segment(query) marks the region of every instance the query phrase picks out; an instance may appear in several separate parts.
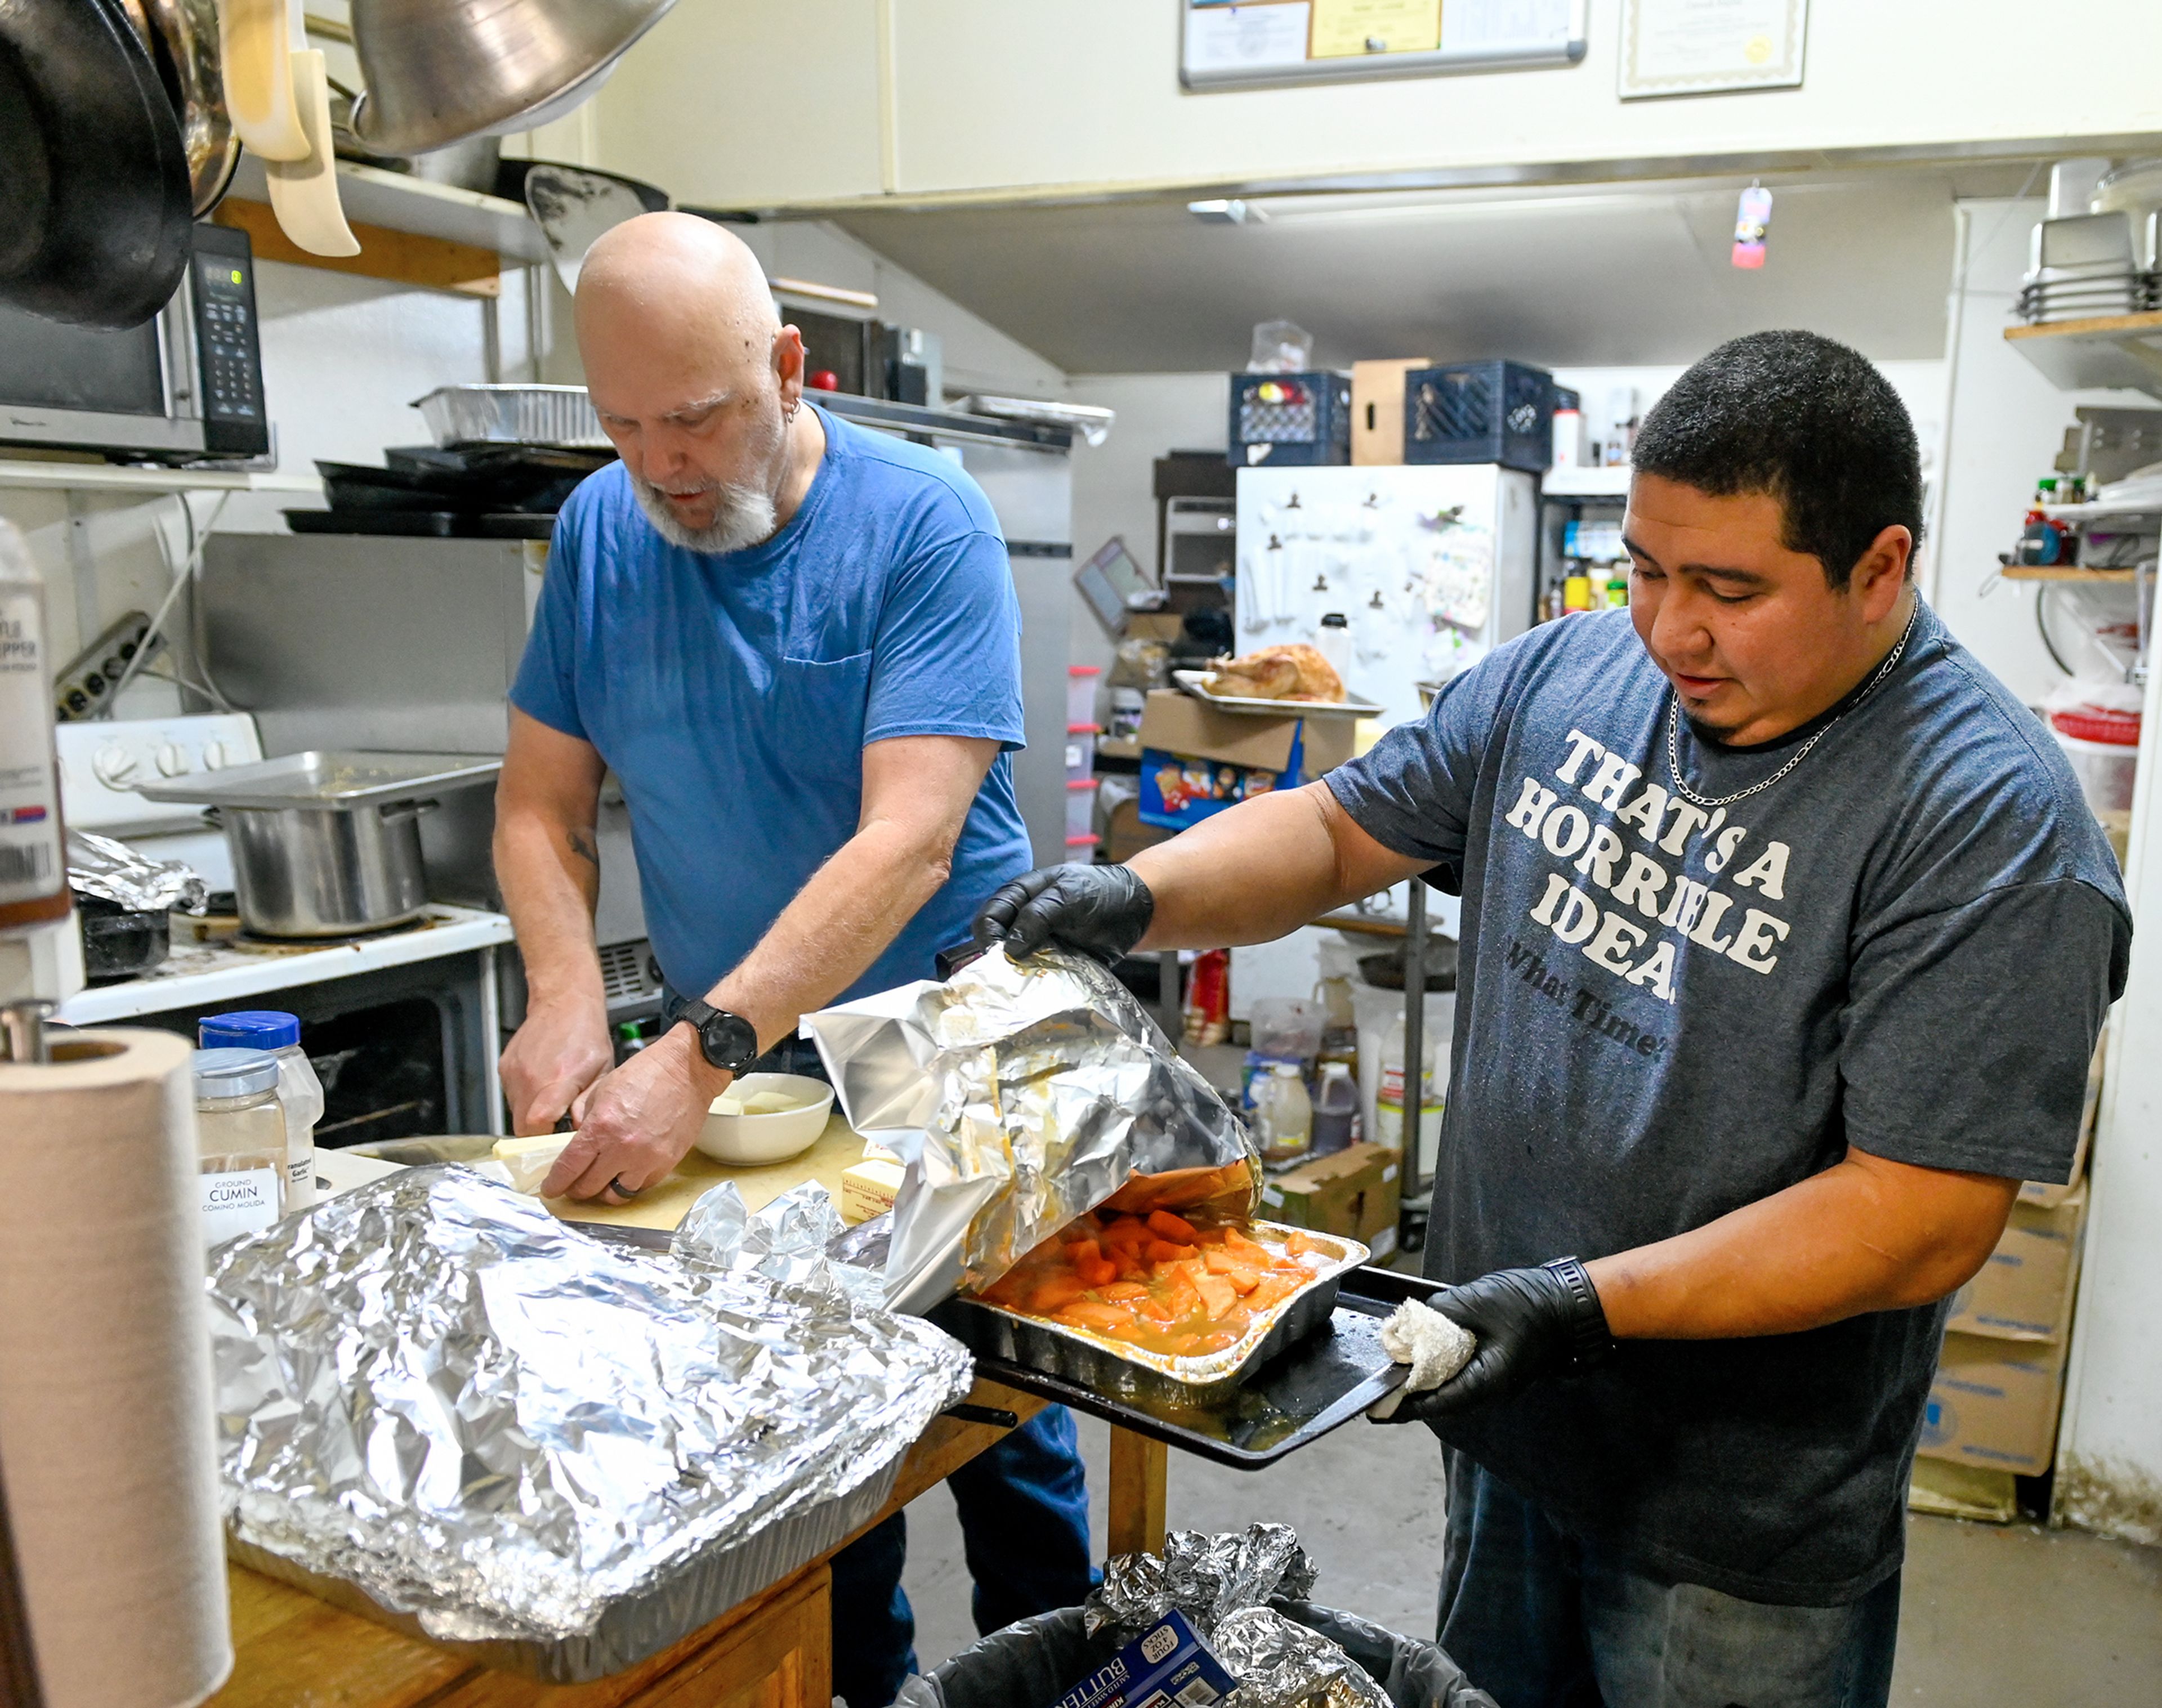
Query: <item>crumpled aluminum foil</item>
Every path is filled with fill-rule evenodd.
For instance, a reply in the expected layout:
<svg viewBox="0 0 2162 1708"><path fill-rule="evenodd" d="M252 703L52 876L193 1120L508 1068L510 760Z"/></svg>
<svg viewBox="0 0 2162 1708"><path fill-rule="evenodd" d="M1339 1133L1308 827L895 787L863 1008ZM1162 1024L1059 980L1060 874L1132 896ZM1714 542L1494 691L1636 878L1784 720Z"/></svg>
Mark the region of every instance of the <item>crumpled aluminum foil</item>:
<svg viewBox="0 0 2162 1708"><path fill-rule="evenodd" d="M1228 1672L1240 1683L1226 1700L1223 1708L1393 1708L1390 1697L1345 1651L1328 1637L1266 1607L1246 1607L1223 1618L1210 1638L1211 1647Z"/></svg>
<svg viewBox="0 0 2162 1708"><path fill-rule="evenodd" d="M846 1308L850 1301L875 1308L882 1304L883 1286L876 1274L840 1261L848 1229L825 1186L805 1182L775 1199L755 1215L749 1211L734 1182L728 1180L700 1195L674 1232L670 1250L700 1286L702 1277L716 1275L763 1280L789 1297L815 1306Z"/></svg>
<svg viewBox="0 0 2162 1708"><path fill-rule="evenodd" d="M1151 1208L1219 1202L1234 1213L1251 1214L1259 1187L1259 1156L1244 1125L1103 965L1084 955L1050 949L1016 964L995 946L943 985L922 981L806 1016L851 1127L895 1152L908 1165L894 1212L885 1295L893 1309L920 1314L961 1288L980 1291L1066 1223L1135 1183Z"/></svg>
<svg viewBox="0 0 2162 1708"><path fill-rule="evenodd" d="M209 1281L227 1522L238 1539L358 1587L443 1640L549 1642L590 1633L614 1602L666 1586L673 1574L880 1476L971 1379L967 1352L930 1324L852 1303L821 1256L796 1261L817 1209L792 1194L771 1216L735 1219L718 1191L680 1246L692 1264L602 1243L556 1221L537 1203L457 1166L427 1166L390 1175L217 1250Z"/></svg>
<svg viewBox="0 0 2162 1708"><path fill-rule="evenodd" d="M70 888L78 893L108 901L130 911L155 912L180 909L196 914L204 912L207 893L206 883L192 868L180 861L153 859L114 838L70 828L66 833L66 864Z"/></svg>
<svg viewBox="0 0 2162 1708"><path fill-rule="evenodd" d="M1392 1708L1387 1695L1338 1644L1271 1609L1272 1600L1304 1601L1312 1591L1317 1572L1291 1528L1257 1523L1243 1533L1173 1532L1160 1555L1141 1553L1114 1557L1105 1564L1102 1583L1084 1605L1084 1627L1092 1637L1109 1628L1123 1640L1150 1628L1173 1610L1183 1614L1240 1684L1225 1708Z"/></svg>
<svg viewBox="0 0 2162 1708"><path fill-rule="evenodd" d="M1102 1582L1084 1603L1084 1625L1091 1636L1107 1627L1138 1635L1176 1609L1206 1638L1223 1619L1242 1609L1265 1606L1272 1599L1305 1600L1313 1588L1317 1573L1292 1529L1282 1524L1256 1523L1243 1533L1207 1533L1191 1531L1171 1532L1162 1555L1138 1553L1113 1557L1106 1562Z"/></svg>

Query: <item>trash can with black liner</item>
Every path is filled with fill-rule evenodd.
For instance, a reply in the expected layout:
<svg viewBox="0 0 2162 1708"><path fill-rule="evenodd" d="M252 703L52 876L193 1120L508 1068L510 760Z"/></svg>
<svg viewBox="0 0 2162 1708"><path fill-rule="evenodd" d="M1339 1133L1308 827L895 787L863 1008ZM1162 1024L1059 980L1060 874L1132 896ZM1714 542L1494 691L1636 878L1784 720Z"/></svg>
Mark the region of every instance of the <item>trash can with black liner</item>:
<svg viewBox="0 0 2162 1708"><path fill-rule="evenodd" d="M1086 1632L1084 1610L1076 1606L1021 1621L986 1637L927 1674L906 1680L894 1708L1052 1708L1068 1691L1118 1653L1123 1639L1110 1628L1092 1637ZM1274 1601L1274 1611L1336 1643L1382 1689L1396 1708L1496 1708L1491 1698L1474 1686L1439 1646L1397 1634L1348 1613L1302 1601Z"/></svg>

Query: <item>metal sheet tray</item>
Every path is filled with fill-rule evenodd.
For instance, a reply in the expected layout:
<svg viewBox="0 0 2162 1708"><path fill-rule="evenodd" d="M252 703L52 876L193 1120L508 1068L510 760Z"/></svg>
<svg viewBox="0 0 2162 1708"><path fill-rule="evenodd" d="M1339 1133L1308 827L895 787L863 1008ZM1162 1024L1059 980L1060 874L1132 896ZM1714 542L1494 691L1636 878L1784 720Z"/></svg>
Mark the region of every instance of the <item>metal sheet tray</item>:
<svg viewBox="0 0 2162 1708"><path fill-rule="evenodd" d="M1105 1393L1080 1381L998 1355L978 1355L979 1376L1058 1402L1213 1461L1243 1470L1260 1470L1359 1416L1404 1379L1407 1367L1394 1362L1379 1344L1381 1324L1407 1298L1427 1299L1440 1289L1438 1282L1363 1265L1342 1275L1328 1323L1250 1371L1233 1391L1205 1403Z"/></svg>
<svg viewBox="0 0 2162 1708"><path fill-rule="evenodd" d="M227 1535L227 1555L238 1564L299 1587L335 1606L486 1665L555 1684L581 1684L620 1672L685 1638L742 1602L831 1550L875 1517L890 1496L906 1454L895 1454L889 1464L854 1491L766 1527L733 1546L697 1557L661 1584L610 1604L591 1633L560 1640L457 1640L431 1636L414 1612L384 1606L350 1582L311 1572L269 1551Z"/></svg>
<svg viewBox="0 0 2162 1708"><path fill-rule="evenodd" d="M501 755L434 753L310 750L258 763L138 785L136 791L149 801L245 808L306 807L358 809L488 781L501 770Z"/></svg>
<svg viewBox="0 0 2162 1708"><path fill-rule="evenodd" d="M1364 718L1386 715L1386 708L1377 703L1349 697L1339 703L1315 702L1219 696L1209 691L1206 684L1212 672L1205 670L1179 669L1172 673L1178 687L1208 705L1227 712L1280 718L1285 716L1325 716Z"/></svg>
<svg viewBox="0 0 2162 1708"><path fill-rule="evenodd" d="M1280 1235L1298 1231L1330 1256L1327 1267L1283 1302L1266 1328L1220 1353L1185 1359L1149 1354L1112 1338L972 1299L953 1298L929 1313L931 1319L979 1355L1008 1361L1068 1379L1105 1396L1176 1408L1216 1403L1233 1394L1246 1373L1329 1323L1342 1275L1366 1262L1370 1250L1356 1240L1258 1220L1252 1226Z"/></svg>

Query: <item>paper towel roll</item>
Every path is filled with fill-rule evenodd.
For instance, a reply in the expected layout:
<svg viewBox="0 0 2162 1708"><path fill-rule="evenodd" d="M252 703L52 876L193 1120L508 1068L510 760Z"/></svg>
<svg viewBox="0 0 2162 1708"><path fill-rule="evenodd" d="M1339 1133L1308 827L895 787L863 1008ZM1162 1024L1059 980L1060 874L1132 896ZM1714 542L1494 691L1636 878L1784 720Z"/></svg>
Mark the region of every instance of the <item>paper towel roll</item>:
<svg viewBox="0 0 2162 1708"><path fill-rule="evenodd" d="M193 1708L223 1684L232 1662L219 1511L189 1042L164 1032L118 1030L76 1033L57 1047L53 1065L0 1063L0 1468L47 1708Z"/></svg>

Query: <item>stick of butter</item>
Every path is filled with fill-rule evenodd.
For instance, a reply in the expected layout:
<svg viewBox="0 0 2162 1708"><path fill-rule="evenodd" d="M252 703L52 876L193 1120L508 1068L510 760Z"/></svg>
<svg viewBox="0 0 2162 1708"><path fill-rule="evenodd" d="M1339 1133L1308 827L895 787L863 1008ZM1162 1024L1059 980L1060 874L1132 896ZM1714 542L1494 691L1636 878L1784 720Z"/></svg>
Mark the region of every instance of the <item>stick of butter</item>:
<svg viewBox="0 0 2162 1708"><path fill-rule="evenodd" d="M843 1171L841 1177L840 1214L843 1221L852 1225L869 1220L893 1208L906 1170L897 1161L867 1158Z"/></svg>
<svg viewBox="0 0 2162 1708"><path fill-rule="evenodd" d="M499 1139L493 1146L493 1156L508 1169L513 1188L529 1195L536 1194L555 1162L576 1135L572 1133L555 1133Z"/></svg>

